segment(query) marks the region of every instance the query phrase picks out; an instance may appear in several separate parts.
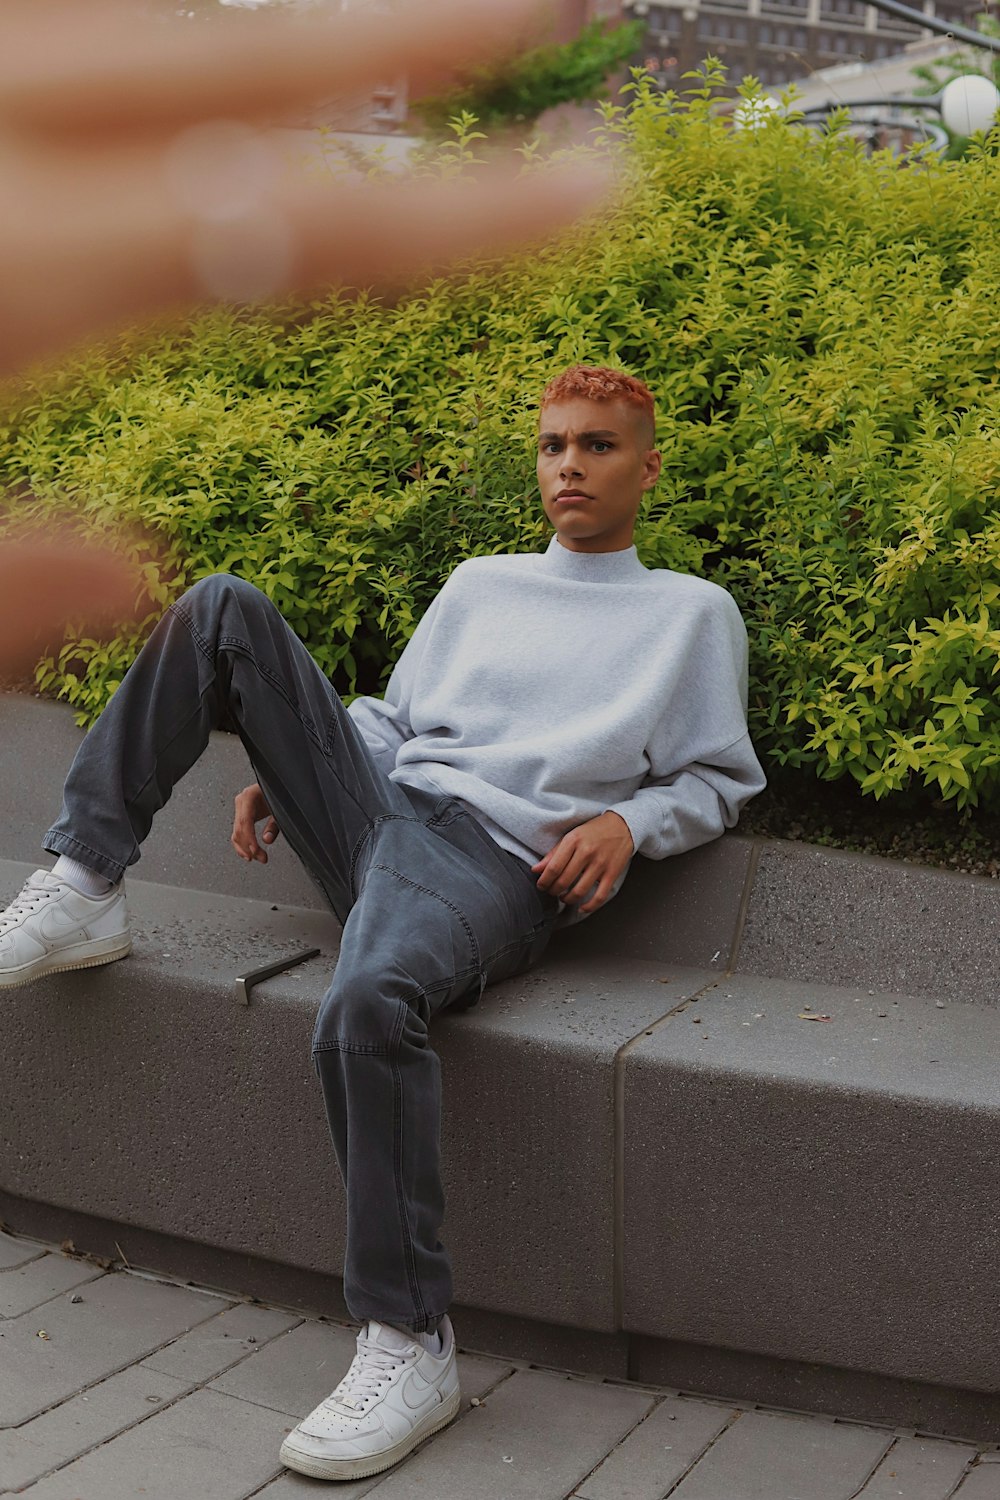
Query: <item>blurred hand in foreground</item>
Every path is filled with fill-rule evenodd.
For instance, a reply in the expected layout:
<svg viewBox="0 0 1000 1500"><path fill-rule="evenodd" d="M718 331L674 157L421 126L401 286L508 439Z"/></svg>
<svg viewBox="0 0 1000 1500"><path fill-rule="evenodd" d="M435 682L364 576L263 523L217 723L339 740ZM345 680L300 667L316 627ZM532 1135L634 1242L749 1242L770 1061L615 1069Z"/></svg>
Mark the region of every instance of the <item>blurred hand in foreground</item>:
<svg viewBox="0 0 1000 1500"><path fill-rule="evenodd" d="M0 359L4 371L122 322L216 298L246 300L317 288L330 282L380 287L434 271L485 246L498 253L552 232L594 203L606 181L599 169L580 165L521 177L511 161L461 181L396 178L386 184L308 176L289 165L267 126L317 98L359 95L403 71L418 88L470 62L515 49L546 13L539 0L406 0L387 14L378 10L226 11L197 26L135 15L135 0L5 0L0 25L0 167L4 182L4 211L0 221Z"/></svg>
<svg viewBox="0 0 1000 1500"><path fill-rule="evenodd" d="M437 271L487 245L496 254L551 233L598 201L608 182L601 169L580 165L518 178L511 163L499 163L470 181L312 181L288 168L267 127L275 118L337 93L355 96L404 71L417 90L467 65L538 38L539 0L408 0L391 11L225 14L194 27L135 15L135 0L5 0L0 21L0 170L5 187L0 229L0 376L123 323L213 300L277 297L326 285L386 287ZM37 537L6 550L0 576L0 677L25 668L31 642L53 644L71 615L135 616L138 582L122 560Z"/></svg>
<svg viewBox="0 0 1000 1500"><path fill-rule="evenodd" d="M29 674L42 653L59 647L67 620L84 620L88 632L94 636L150 608L139 604L139 581L133 570L119 555L95 547L83 547L68 533L54 536L49 528L44 535L21 533L18 540L0 546L0 679L14 679Z"/></svg>

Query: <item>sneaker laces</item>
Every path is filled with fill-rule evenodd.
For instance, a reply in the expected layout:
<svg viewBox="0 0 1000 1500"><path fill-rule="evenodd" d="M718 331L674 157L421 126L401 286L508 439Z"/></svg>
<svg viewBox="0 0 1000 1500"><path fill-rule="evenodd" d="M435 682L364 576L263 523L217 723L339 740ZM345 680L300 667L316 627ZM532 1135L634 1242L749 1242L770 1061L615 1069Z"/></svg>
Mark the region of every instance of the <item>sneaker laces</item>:
<svg viewBox="0 0 1000 1500"><path fill-rule="evenodd" d="M354 1412L363 1412L368 1404L377 1396L388 1377L401 1363L398 1350L393 1350L379 1346L363 1335L358 1338L358 1351L344 1377L324 1404L334 1404Z"/></svg>
<svg viewBox="0 0 1000 1500"><path fill-rule="evenodd" d="M53 896L53 891L33 884L30 878L17 897L4 911L0 912L0 934L18 925L22 918L40 909Z"/></svg>

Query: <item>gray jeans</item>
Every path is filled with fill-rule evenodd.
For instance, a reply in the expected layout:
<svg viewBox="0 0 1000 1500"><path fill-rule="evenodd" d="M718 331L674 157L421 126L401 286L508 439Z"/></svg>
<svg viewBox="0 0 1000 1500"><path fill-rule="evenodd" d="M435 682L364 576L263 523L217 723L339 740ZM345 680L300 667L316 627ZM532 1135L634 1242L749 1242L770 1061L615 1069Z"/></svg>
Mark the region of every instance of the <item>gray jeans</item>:
<svg viewBox="0 0 1000 1500"><path fill-rule="evenodd" d="M539 890L528 864L502 849L456 799L396 785L379 769L330 683L271 602L251 584L220 574L201 581L167 611L82 745L67 776L62 813L43 841L49 851L70 855L116 882L136 859L155 814L207 745L211 729L226 721L235 726L282 833L324 893L343 928L340 956L317 1018L311 1047L347 1197L346 1302L354 1319L374 1318L418 1331L434 1328L452 1300L451 1269L439 1233L444 1207L439 1167L440 1067L427 1035L430 1017L445 1006L475 1004L486 985L530 967L545 951L559 907L555 898Z"/></svg>

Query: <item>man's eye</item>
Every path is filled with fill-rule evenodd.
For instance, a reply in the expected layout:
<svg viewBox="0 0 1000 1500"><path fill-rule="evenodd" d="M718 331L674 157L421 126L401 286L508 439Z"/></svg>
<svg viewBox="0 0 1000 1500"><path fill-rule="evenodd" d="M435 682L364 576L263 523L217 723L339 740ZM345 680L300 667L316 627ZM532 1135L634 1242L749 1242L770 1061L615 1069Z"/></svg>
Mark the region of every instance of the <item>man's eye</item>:
<svg viewBox="0 0 1000 1500"><path fill-rule="evenodd" d="M612 445L602 440L595 440L593 444L594 450L609 451Z"/></svg>

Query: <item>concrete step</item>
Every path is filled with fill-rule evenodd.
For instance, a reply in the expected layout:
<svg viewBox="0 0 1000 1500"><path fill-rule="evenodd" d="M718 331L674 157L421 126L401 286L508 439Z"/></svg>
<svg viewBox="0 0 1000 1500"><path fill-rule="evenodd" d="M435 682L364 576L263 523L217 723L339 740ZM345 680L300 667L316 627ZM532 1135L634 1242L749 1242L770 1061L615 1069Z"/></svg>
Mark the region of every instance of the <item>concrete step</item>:
<svg viewBox="0 0 1000 1500"><path fill-rule="evenodd" d="M565 1365L796 1408L823 1409L991 1440L1000 1435L997 1268L1000 1014L991 1006L705 969L604 952L584 930L564 935L537 969L488 990L479 1007L434 1023L444 1076L443 1154L457 1298L472 1345ZM6 1074L0 1100L0 1208L15 1230L45 1232L30 1207L119 1227L113 1242L132 1263L149 1233L248 1265L276 1267L270 1295L279 1295L282 1274L312 1276L335 1312L343 1248L343 1199L308 1051L314 1013L336 961L338 930L333 917L315 910L129 880L136 948L128 960L4 993ZM235 976L306 946L321 956L259 985L244 1005ZM34 866L0 861L0 902L8 900Z"/></svg>

